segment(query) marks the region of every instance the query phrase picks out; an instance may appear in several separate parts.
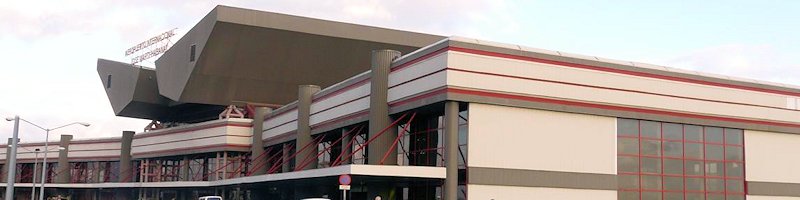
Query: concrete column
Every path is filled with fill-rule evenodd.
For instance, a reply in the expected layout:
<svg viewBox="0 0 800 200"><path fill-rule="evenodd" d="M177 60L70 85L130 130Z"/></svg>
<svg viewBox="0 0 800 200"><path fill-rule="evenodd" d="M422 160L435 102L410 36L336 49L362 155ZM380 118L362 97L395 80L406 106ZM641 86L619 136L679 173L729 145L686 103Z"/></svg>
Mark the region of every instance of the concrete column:
<svg viewBox="0 0 800 200"><path fill-rule="evenodd" d="M354 134L355 133L350 133L350 135L344 135L346 134L351 130L344 127L341 131L342 135L343 138L341 142L342 154L342 159L343 159L341 163L342 165L346 164L350 164L350 162L351 158L346 158L344 157L352 153L352 144L348 144L352 138L352 134Z"/></svg>
<svg viewBox="0 0 800 200"><path fill-rule="evenodd" d="M316 155L317 151L317 147L310 146L303 150L301 149L312 142L310 123L310 110L313 94L314 94L320 91L320 87L315 85L300 85L299 87L297 108L298 112L297 121L297 136L295 150L299 152L295 158L296 167L302 163L307 157ZM312 162L300 170L313 169L317 167L317 162Z"/></svg>
<svg viewBox="0 0 800 200"><path fill-rule="evenodd" d="M190 163L191 161L188 155L184 155L180 171L180 175L179 179L182 181L189 181L189 179Z"/></svg>
<svg viewBox="0 0 800 200"><path fill-rule="evenodd" d="M125 181L128 182L132 182L135 178L131 176L132 170L131 153L131 149L133 137L135 133L134 131L123 131L121 141L119 176L119 182Z"/></svg>
<svg viewBox="0 0 800 200"><path fill-rule="evenodd" d="M369 121L369 138L373 137L386 127L390 125L392 120L388 114L389 107L387 102L388 94L388 77L392 61L400 57L401 52L392 50L376 50L372 51L371 70L371 89L370 98ZM367 158L368 164L378 164L390 147L390 146L397 136L397 132L396 127L392 127L368 145ZM384 163L386 165L397 165L397 153L390 153Z"/></svg>
<svg viewBox="0 0 800 200"><path fill-rule="evenodd" d="M2 167L2 174L2 181L5 182L7 181L7 176L9 168L8 167L9 162L11 154L7 153L10 152L11 152L11 144L13 144L13 138L8 138L8 143L6 151L7 152L6 155L5 163Z"/></svg>
<svg viewBox="0 0 800 200"><path fill-rule="evenodd" d="M282 161L283 159L282 166L282 172L289 172L291 171L290 164L290 158L288 157L292 154L289 153L290 149L288 144L284 144L283 146L282 155Z"/></svg>
<svg viewBox="0 0 800 200"><path fill-rule="evenodd" d="M59 173L56 178L55 183L69 183L71 180L71 174L69 160L68 161L69 144L73 137L72 135L61 135L60 142L60 147L64 148L64 150L60 151L59 150L58 165L56 172L60 172Z"/></svg>
<svg viewBox="0 0 800 200"><path fill-rule="evenodd" d="M271 165L266 165L269 163L264 163L269 156L264 154L263 135L263 125L265 117L268 113L272 112L272 109L267 107L256 107L253 122L252 131L251 156L251 163L255 164L256 166L260 165L264 166L253 170L252 175L260 175L265 174L267 170Z"/></svg>
<svg viewBox="0 0 800 200"><path fill-rule="evenodd" d="M458 102L452 101L445 102L444 117L444 137L445 153L446 177L444 185L444 200L457 200L458 184L458 131L459 107Z"/></svg>

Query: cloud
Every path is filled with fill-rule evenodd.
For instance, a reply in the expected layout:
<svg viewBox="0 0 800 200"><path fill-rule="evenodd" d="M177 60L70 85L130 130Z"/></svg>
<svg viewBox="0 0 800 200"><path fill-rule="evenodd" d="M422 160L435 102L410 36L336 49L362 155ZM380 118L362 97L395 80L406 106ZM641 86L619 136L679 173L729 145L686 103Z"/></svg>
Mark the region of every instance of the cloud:
<svg viewBox="0 0 800 200"><path fill-rule="evenodd" d="M667 60L665 63L671 66L687 69L701 71L718 74L784 83L796 85L800 85L800 61L791 59L792 57L772 46L768 45L728 44L704 48Z"/></svg>

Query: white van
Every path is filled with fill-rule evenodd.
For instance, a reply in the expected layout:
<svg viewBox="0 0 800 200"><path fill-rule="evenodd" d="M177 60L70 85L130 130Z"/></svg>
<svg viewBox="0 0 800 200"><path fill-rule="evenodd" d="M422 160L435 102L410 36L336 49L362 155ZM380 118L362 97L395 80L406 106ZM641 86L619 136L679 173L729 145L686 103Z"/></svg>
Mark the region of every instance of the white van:
<svg viewBox="0 0 800 200"><path fill-rule="evenodd" d="M204 197L200 197L199 200L223 200L222 197L218 196L202 196Z"/></svg>

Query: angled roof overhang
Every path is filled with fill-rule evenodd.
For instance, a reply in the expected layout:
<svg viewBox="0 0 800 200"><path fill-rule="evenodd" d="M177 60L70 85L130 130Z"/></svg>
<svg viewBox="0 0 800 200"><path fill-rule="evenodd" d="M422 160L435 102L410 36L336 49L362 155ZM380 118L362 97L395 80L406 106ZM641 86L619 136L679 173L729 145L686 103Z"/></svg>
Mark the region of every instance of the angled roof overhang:
<svg viewBox="0 0 800 200"><path fill-rule="evenodd" d="M202 121L217 115L224 105L250 103L265 105L282 105L297 99L297 85L311 84L327 87L369 69L371 50L392 49L407 53L445 38L439 36L351 24L252 10L222 6L217 6L179 40L157 60L155 69L145 68L124 63L99 59L97 68L104 87L111 76L111 86L106 88L106 92L116 115L138 118L180 122ZM194 60L190 58L194 47Z"/></svg>
<svg viewBox="0 0 800 200"><path fill-rule="evenodd" d="M156 73L158 77L158 90L160 94L176 102L222 105L234 104L240 102L281 105L297 99L297 86L303 84L312 84L326 87L369 69L371 50L392 49L407 53L445 38L439 36L329 21L223 6L217 6L162 56L156 62ZM190 59L192 48L195 49L195 59Z"/></svg>
<svg viewBox="0 0 800 200"><path fill-rule="evenodd" d="M114 112L118 116L122 116L151 119L164 115L168 108L169 100L158 94L156 73L154 69L137 66L126 63L119 62L102 59L98 59L97 66L97 70Z"/></svg>

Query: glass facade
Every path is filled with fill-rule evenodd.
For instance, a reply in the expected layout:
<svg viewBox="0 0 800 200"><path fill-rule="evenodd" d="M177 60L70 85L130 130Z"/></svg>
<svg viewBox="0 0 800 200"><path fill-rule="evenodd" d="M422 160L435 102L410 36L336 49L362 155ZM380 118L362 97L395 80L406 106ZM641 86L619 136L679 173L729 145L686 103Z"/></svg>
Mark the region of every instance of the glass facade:
<svg viewBox="0 0 800 200"><path fill-rule="evenodd" d="M682 199L691 200L701 199L716 200L736 200L745 198L744 179L744 157L743 130L727 128L627 119L618 119L617 129L618 177L618 199L623 200L639 199L654 200L678 200Z"/></svg>

